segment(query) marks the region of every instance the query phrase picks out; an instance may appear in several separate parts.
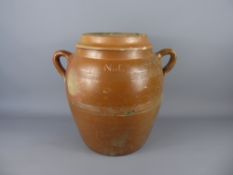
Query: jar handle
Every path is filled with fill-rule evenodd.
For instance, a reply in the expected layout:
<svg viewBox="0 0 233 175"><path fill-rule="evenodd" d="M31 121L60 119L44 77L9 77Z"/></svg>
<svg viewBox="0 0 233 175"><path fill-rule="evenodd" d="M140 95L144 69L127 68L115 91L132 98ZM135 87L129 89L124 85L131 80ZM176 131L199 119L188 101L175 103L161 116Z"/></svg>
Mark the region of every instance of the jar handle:
<svg viewBox="0 0 233 175"><path fill-rule="evenodd" d="M168 62L163 68L163 73L164 75L171 71L174 66L175 66L176 62L176 53L173 49L169 48L166 48L161 50L157 52L156 51L156 55L160 61L164 56L169 55L170 57Z"/></svg>
<svg viewBox="0 0 233 175"><path fill-rule="evenodd" d="M66 59L69 64L71 57L72 53L68 51L64 50L58 50L60 51L56 51L53 56L53 63L57 71L61 76L65 78L66 72L66 70L61 63L61 59L60 58L62 57Z"/></svg>

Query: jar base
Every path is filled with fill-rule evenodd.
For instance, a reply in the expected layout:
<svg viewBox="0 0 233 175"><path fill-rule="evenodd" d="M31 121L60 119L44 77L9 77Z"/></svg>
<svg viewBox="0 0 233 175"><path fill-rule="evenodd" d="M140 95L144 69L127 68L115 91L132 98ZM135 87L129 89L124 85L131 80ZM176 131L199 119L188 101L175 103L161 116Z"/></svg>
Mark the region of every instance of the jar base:
<svg viewBox="0 0 233 175"><path fill-rule="evenodd" d="M101 155L113 157L124 156L129 155L135 152L136 152L142 148L144 144L134 149L129 151L115 152L116 151L108 152L104 151L93 148L91 146L87 145L88 148L92 151L96 153Z"/></svg>

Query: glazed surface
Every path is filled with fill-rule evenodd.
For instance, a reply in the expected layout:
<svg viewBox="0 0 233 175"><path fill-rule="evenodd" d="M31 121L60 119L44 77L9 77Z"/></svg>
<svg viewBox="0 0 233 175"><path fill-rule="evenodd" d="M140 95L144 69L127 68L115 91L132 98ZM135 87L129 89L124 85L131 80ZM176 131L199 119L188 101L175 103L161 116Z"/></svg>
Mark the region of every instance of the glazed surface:
<svg viewBox="0 0 233 175"><path fill-rule="evenodd" d="M175 63L176 53L171 49L164 49L156 53L153 52L151 43L145 34L125 33L90 33L82 36L77 46L76 52L72 53L63 50L55 52L54 59L54 64L59 73L63 76L65 80L67 97L74 119L79 129L84 142L93 150L102 154L115 156L129 154L139 149L146 141L159 111L162 99L164 75L172 69ZM161 62L161 58L166 55L170 55L170 59L166 66L162 69ZM65 70L60 61L60 57L66 58L68 62L68 66Z"/></svg>

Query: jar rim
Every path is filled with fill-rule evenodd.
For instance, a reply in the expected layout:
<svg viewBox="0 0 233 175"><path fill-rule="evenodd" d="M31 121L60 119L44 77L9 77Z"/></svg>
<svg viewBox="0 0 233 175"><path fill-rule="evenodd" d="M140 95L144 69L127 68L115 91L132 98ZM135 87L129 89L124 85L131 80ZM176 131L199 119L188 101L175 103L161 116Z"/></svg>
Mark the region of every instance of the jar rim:
<svg viewBox="0 0 233 175"><path fill-rule="evenodd" d="M152 45L149 40L146 34L141 33L117 32L94 32L92 33L84 33L81 37L80 41L78 42L76 46L78 48L85 49L106 50L122 50L120 51L129 50L142 50L151 49Z"/></svg>
<svg viewBox="0 0 233 175"><path fill-rule="evenodd" d="M100 36L105 37L103 36L114 37L131 37L129 36L134 37L141 37L148 36L144 33L130 32L91 32L89 33L85 33L82 35L96 36Z"/></svg>

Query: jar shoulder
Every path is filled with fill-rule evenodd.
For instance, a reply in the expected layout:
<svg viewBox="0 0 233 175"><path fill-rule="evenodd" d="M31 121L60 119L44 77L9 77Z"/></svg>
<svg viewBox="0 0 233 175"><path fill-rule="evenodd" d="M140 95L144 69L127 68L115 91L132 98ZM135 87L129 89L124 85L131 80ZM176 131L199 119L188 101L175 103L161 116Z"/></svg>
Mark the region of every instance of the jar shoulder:
<svg viewBox="0 0 233 175"><path fill-rule="evenodd" d="M154 58L129 60L109 60L80 58L75 57L68 66L66 80L67 89L67 93L73 98L77 98L88 104L93 103L95 104L100 102L100 99L102 99L101 103L108 104L116 105L122 103L129 105L132 103L142 103L155 98L161 95L162 91L163 81L163 75L160 63Z"/></svg>

